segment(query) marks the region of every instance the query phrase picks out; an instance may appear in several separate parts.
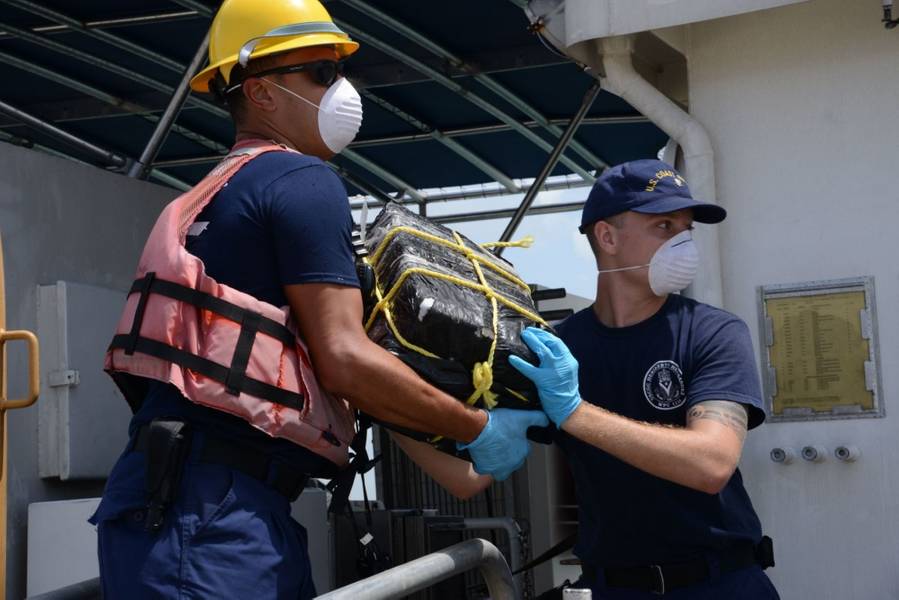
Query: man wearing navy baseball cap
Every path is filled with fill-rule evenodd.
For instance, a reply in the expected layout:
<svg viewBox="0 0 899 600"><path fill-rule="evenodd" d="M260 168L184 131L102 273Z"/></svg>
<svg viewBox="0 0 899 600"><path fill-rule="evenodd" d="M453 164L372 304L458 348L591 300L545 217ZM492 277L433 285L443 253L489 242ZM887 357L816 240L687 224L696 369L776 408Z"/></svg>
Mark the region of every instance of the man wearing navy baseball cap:
<svg viewBox="0 0 899 600"><path fill-rule="evenodd" d="M527 329L522 336L541 360L538 367L513 356L509 361L537 385L544 410L559 429L557 440L571 466L579 498L579 533L575 551L583 565L582 587L591 587L595 598L627 599L667 597L692 600L730 598L775 599L779 596L762 569L773 565L772 541L764 535L737 468L747 430L762 424L765 417L748 327L735 315L677 294L691 283L701 263L692 236L693 222L719 223L727 216L724 208L694 199L684 178L672 167L658 160L638 160L610 168L597 180L585 203L580 227L595 254L599 275L595 303L558 326L558 338L543 330Z"/></svg>

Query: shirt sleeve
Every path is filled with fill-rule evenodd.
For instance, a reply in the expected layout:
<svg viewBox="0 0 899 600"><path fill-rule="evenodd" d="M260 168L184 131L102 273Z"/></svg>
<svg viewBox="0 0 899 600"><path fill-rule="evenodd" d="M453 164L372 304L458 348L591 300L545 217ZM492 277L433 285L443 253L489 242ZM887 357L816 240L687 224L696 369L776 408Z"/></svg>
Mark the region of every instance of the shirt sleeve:
<svg viewBox="0 0 899 600"><path fill-rule="evenodd" d="M353 222L346 191L339 177L323 163L293 169L271 183L268 191L272 200L270 215L279 274L282 285L309 283L331 283L359 288L351 239Z"/></svg>
<svg viewBox="0 0 899 600"><path fill-rule="evenodd" d="M749 413L749 428L751 429L761 424L765 417L754 353L748 328L743 321L735 317L731 317L698 344L694 356L695 364L688 388L687 405L691 406L702 401L717 400L738 402L746 406Z"/></svg>

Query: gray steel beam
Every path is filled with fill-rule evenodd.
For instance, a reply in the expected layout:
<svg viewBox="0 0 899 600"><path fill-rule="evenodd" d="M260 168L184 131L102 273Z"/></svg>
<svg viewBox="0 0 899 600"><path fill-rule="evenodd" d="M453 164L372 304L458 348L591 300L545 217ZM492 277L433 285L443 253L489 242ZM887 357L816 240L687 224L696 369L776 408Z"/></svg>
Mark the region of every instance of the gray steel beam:
<svg viewBox="0 0 899 600"><path fill-rule="evenodd" d="M14 135L4 131L0 131L0 141L13 145L43 152L50 155L62 158L84 165L93 167L94 165L78 158L64 153L50 147L38 144L31 140L20 136Z"/></svg>
<svg viewBox="0 0 899 600"><path fill-rule="evenodd" d="M385 204L396 201L385 192L374 186L362 180L346 169L332 163L329 163L331 167L335 169L344 179L370 196L376 199L380 203Z"/></svg>
<svg viewBox="0 0 899 600"><path fill-rule="evenodd" d="M42 115L46 120L56 123L86 121L131 116L142 113L133 112L121 107L107 103L91 96L82 96L60 100L30 103L28 107L31 112ZM147 92L134 95L129 102L141 107L143 112L151 114L161 111L161 107L154 107L160 100L160 96L154 92ZM0 129L17 126L16 122L0 117ZM55 71L47 70L52 73L59 74Z"/></svg>
<svg viewBox="0 0 899 600"><path fill-rule="evenodd" d="M476 57L475 62L482 71L504 71L537 68L550 65L565 64L569 61L532 44L526 46L510 47L491 51ZM211 8L199 2L188 0L171 0L175 3L185 7L189 10L84 22L86 28L108 28L136 24L162 22L198 16L210 17L214 12ZM427 80L425 77L412 77L412 72L400 73L393 64L366 67L363 71L353 70L352 73L358 88L360 83L365 87L389 85ZM34 32L58 32L71 30L67 25L52 25L30 28ZM435 57L432 65L439 69L444 60ZM0 31L0 39L5 34Z"/></svg>
<svg viewBox="0 0 899 600"><path fill-rule="evenodd" d="M480 221L498 219L507 219L514 215L516 209L497 209L497 210L462 213L448 215L432 216L430 220L442 224ZM529 215L541 215L580 211L584 207L584 202L575 202L569 203L537 206L530 209Z"/></svg>
<svg viewBox="0 0 899 600"><path fill-rule="evenodd" d="M146 86L151 89L170 94L174 92L174 87L126 68L60 43L46 36L33 33L4 23L0 23L0 30L3 30L16 37L83 62ZM187 99L190 104L218 117L230 118L228 111L205 100L191 96Z"/></svg>
<svg viewBox="0 0 899 600"><path fill-rule="evenodd" d="M97 39L118 48L155 63L167 69L180 73L185 68L176 61L123 38L98 28L89 28L82 22L65 14L29 0L0 0L4 3L54 22L68 27L90 37Z"/></svg>
<svg viewBox="0 0 899 600"><path fill-rule="evenodd" d="M178 190L184 192L190 190L193 186L158 169L151 169L149 173L149 177Z"/></svg>
<svg viewBox="0 0 899 600"><path fill-rule="evenodd" d="M599 80L595 80L584 96L580 107L563 134L533 185L528 191L500 237L500 242L506 242L511 239L525 215L535 199L539 190L555 167L564 150L592 105L601 88ZM498 257L503 253L504 247L500 246L493 251Z"/></svg>
<svg viewBox="0 0 899 600"><path fill-rule="evenodd" d="M123 99L80 81L13 55L0 51L0 59L7 64L42 77L80 92L135 115L140 116L154 123L160 120L151 110L137 104ZM174 125L173 130L185 137L218 153L223 153L229 151L227 147L217 142L181 126Z"/></svg>
<svg viewBox="0 0 899 600"><path fill-rule="evenodd" d="M539 111L516 94L489 76L483 73L431 39L363 0L339 0L392 29L446 61L452 66L473 77L477 81L520 110L558 138L563 134L561 129L551 124ZM574 139L570 144L572 149L585 159L596 169L607 167L607 163L595 155ZM513 1L523 8L528 4L525 0Z"/></svg>
<svg viewBox="0 0 899 600"><path fill-rule="evenodd" d="M85 61L93 65L147 85L152 88L174 93L175 88L116 65L66 46L42 36L0 23L0 28L16 36L48 48ZM396 186L397 190L408 194L413 198L420 201L420 196L412 186L372 161L346 149L342 154L352 161L362 166L389 184ZM204 100L188 96L188 101L207 111L222 117L230 118L230 113ZM22 2L26 0L0 0L6 2ZM186 67L180 66L182 72Z"/></svg>
<svg viewBox="0 0 899 600"><path fill-rule="evenodd" d="M10 114L21 120L27 125L82 149L116 166L122 166L127 164L128 159L122 156L98 147L91 143L62 130L4 102L0 101L0 111ZM30 140L4 132L0 132L0 140L17 145L34 149L56 156L91 166L94 166L80 159L47 146L35 143ZM158 169L152 169L148 174L153 178L174 188L184 191L188 190L193 186Z"/></svg>
<svg viewBox="0 0 899 600"><path fill-rule="evenodd" d="M437 141L496 181L500 183L511 193L520 191L518 187L513 180L499 169L459 143L449 137L443 132L421 121L398 107L374 94L369 90L362 90L361 94L368 99L393 115L411 125L432 139Z"/></svg>
<svg viewBox="0 0 899 600"><path fill-rule="evenodd" d="M350 146L357 148L372 147L400 143L426 141L433 139L430 134L407 134L403 135L387 136L377 138L368 138L354 141ZM443 135L451 138L508 131L512 129L509 125L502 123L498 124L442 130ZM587 117L582 121L582 126L591 126L614 125L641 123L650 123L649 119L643 116L626 116L622 117ZM566 125L570 122L570 118L564 119L554 119L549 122L554 124ZM535 128L541 125L533 120L520 123L529 128Z"/></svg>
<svg viewBox="0 0 899 600"><path fill-rule="evenodd" d="M497 184L489 184L449 191L423 194L429 205L445 202L486 199L509 195L505 188ZM573 175L565 175L549 178L539 191L552 191L576 189L590 187L587 183ZM359 210L362 206L362 202L351 202L351 210ZM401 204L415 204L410 200L394 200ZM525 182L520 182L524 191L530 188ZM508 218L513 215L515 209L508 209ZM540 207L533 207L531 211L535 211Z"/></svg>
<svg viewBox="0 0 899 600"><path fill-rule="evenodd" d="M90 29L100 29L120 27L135 25L154 24L161 23L189 18L197 15L196 11L169 11L138 16L88 21L82 23L83 27ZM30 31L34 33L60 33L70 31L70 26L57 24L51 25L31 27ZM0 32L0 39L10 36L6 32Z"/></svg>
<svg viewBox="0 0 899 600"><path fill-rule="evenodd" d="M416 188L399 177L388 171L367 158L350 149L345 149L339 154L370 172L385 182L395 187L397 192L408 196L417 202L424 202L424 197L418 192Z"/></svg>
<svg viewBox="0 0 899 600"><path fill-rule="evenodd" d="M92 167L93 165L73 156L44 145L35 143L31 140L0 131L0 141L27 148L40 151L50 155L55 156ZM187 191L193 186L158 169L153 169L150 173L151 177L169 186L182 191Z"/></svg>
<svg viewBox="0 0 899 600"><path fill-rule="evenodd" d="M207 33L190 63L184 71L182 78L172 97L168 106L160 118L154 131L139 159L133 163L128 173L129 177L144 179L151 169L151 165L165 141L190 92L190 81L193 76L206 60L209 43L209 34Z"/></svg>
<svg viewBox="0 0 899 600"><path fill-rule="evenodd" d="M159 119L151 111L137 104L129 102L99 89L8 53L0 52L0 58L4 63L37 75L79 91L113 106L119 107L131 114L141 116L154 122ZM44 152L86 164L81 160L56 150L4 132L0 132L0 139L9 142L34 148ZM184 191L191 188L189 184L158 169L151 169L149 173L151 177L174 188ZM211 149L228 151L226 147L187 129L175 126L177 132ZM19 121L23 111L17 111L9 115ZM128 160L122 157L123 162Z"/></svg>
<svg viewBox="0 0 899 600"><path fill-rule="evenodd" d="M193 166L214 163L220 161L222 157L220 153L216 155L213 155L175 159L160 160L154 161L154 165L162 168L169 167L174 167Z"/></svg>
<svg viewBox="0 0 899 600"><path fill-rule="evenodd" d="M77 148L87 153L111 166L119 168L123 167L128 163L124 157L95 145L34 116L12 105L0 100L0 112L16 119L28 127L50 136Z"/></svg>
<svg viewBox="0 0 899 600"><path fill-rule="evenodd" d="M471 54L469 59L482 73L491 73L525 71L561 65L569 65L569 61L548 52L539 45L530 44L523 46L512 46ZM371 88L429 81L428 77L410 69L405 69L393 61L360 66L351 62L347 66L347 72L357 86L363 88ZM426 55L417 58L438 71L444 71L447 66L446 61L436 56Z"/></svg>
<svg viewBox="0 0 899 600"><path fill-rule="evenodd" d="M344 22L335 20L336 24L353 37L358 39L386 54L421 72L503 122L545 151L552 152L553 146L548 142L529 129L523 126L513 117L445 75L413 57L401 51L389 44L359 29ZM596 178L574 161L566 157L562 157L560 161L591 184Z"/></svg>
<svg viewBox="0 0 899 600"><path fill-rule="evenodd" d="M388 136L358 140L350 143L351 149L381 146L402 143L429 141L435 139L429 134L406 134L404 135ZM445 137L451 138L499 132L510 131L511 127L505 124L490 125L461 128L441 131ZM629 116L625 117L588 117L583 120L581 126L592 126L615 125L639 123L649 123L648 118L641 116ZM154 164L161 167L187 166L217 162L221 157L217 155L210 155L158 161ZM533 128L540 125L533 121L522 122L525 127ZM553 123L566 124L570 123L570 119L554 119Z"/></svg>
<svg viewBox="0 0 899 600"><path fill-rule="evenodd" d="M414 199L421 201L421 197L415 189L415 188L397 176L370 160L348 149L342 152L341 155L369 171L387 183L396 187L399 192L408 194ZM193 0L173 0L175 3L195 11L199 14L208 17L212 17L214 12L211 8ZM25 1L23 0L13 0L16 1Z"/></svg>
<svg viewBox="0 0 899 600"><path fill-rule="evenodd" d="M204 4L195 0L171 0L173 3L194 11L198 14L207 17L211 17L215 14L215 10Z"/></svg>
<svg viewBox="0 0 899 600"><path fill-rule="evenodd" d="M500 119L545 150L551 151L552 147L544 140L527 129L519 127L515 120L487 102L466 91L457 84L423 63L416 61L419 65L419 70L433 78L437 74L444 84L460 93L466 98ZM416 198L415 188L407 184L399 178L368 160L351 151L344 151L344 155L350 160L366 168L385 181ZM502 181L502 173L460 145L454 144L448 139L434 138L448 146L474 164L482 169L490 169L494 178L498 181ZM207 16L213 16L213 9L193 0L173 0L178 4ZM563 163L586 180L592 182L594 177L570 159L562 158ZM377 40L368 35L358 35L358 29L356 34L351 34L362 39L367 38L367 44ZM403 58L412 58L395 50L394 57L408 64ZM2 0L16 2L27 2L27 0ZM345 24L338 25L346 30ZM512 181L506 177L506 181Z"/></svg>

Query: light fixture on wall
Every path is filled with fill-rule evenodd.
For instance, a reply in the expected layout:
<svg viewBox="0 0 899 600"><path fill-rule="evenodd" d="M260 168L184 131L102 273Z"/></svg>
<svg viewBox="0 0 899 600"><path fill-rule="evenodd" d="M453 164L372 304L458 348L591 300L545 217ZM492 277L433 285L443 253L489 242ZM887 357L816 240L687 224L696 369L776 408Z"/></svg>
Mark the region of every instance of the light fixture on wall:
<svg viewBox="0 0 899 600"><path fill-rule="evenodd" d="M886 29L892 29L899 25L899 19L893 19L892 14L893 0L882 0L883 11L883 15L882 22Z"/></svg>

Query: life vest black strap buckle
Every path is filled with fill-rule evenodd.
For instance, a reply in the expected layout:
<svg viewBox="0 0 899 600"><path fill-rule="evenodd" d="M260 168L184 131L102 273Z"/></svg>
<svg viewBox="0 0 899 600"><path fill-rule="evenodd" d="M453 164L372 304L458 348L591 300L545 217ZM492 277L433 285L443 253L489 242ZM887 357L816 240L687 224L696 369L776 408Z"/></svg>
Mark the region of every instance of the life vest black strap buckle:
<svg viewBox="0 0 899 600"><path fill-rule="evenodd" d="M228 393L232 395L239 395L243 382L251 353L262 316L257 313L248 311L243 314L241 321L241 329L232 360L225 383Z"/></svg>
<svg viewBox="0 0 899 600"><path fill-rule="evenodd" d="M136 308L131 330L128 335L128 341L124 348L125 354L129 356L133 355L136 349L150 291L156 276L156 272L148 272L143 278L135 282L138 286L139 300Z"/></svg>

